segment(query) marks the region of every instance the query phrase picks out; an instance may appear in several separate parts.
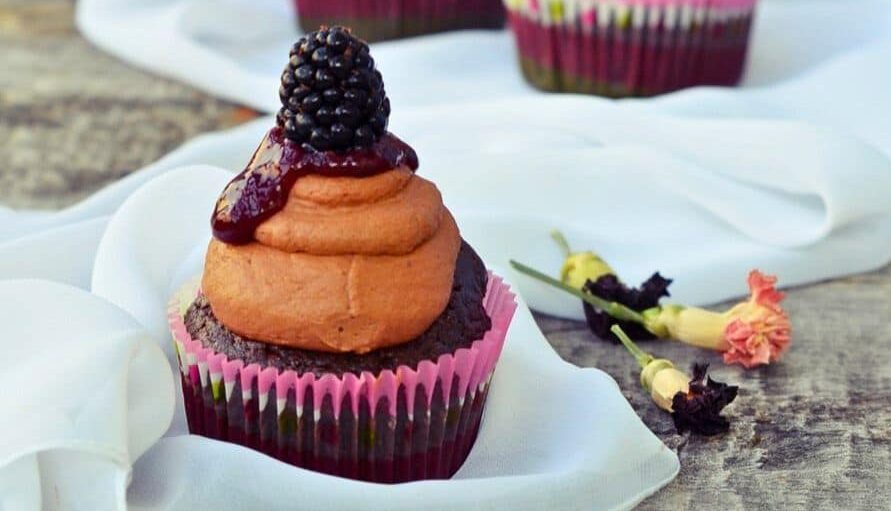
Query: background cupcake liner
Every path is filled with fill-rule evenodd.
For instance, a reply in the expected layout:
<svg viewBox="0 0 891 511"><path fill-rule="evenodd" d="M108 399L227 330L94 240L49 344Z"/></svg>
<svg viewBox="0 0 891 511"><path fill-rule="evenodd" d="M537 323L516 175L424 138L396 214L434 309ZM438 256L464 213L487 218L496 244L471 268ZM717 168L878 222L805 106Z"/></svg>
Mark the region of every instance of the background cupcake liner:
<svg viewBox="0 0 891 511"><path fill-rule="evenodd" d="M185 408L190 432L250 447L290 464L335 475L374 482L391 483L423 479L448 478L456 472L469 453L477 435L491 378L516 307L515 296L500 278L490 273L484 305L492 320L492 328L471 346L439 357L437 361L422 361L415 369L404 365L375 375L371 373L317 376L232 360L204 346L188 334L183 316L199 290L197 282L183 288L169 303L168 318L180 366Z"/></svg>
<svg viewBox="0 0 891 511"><path fill-rule="evenodd" d="M505 0L509 20L515 36L521 68L526 79L536 87L549 91L582 92L616 97L653 95L696 85L735 85L740 81L745 64L755 0Z"/></svg>
<svg viewBox="0 0 891 511"><path fill-rule="evenodd" d="M307 32L317 30L319 26L339 24L352 28L355 34L368 41L378 41L452 30L479 28L502 28L505 23L505 15L501 0L294 0L302 29Z"/></svg>

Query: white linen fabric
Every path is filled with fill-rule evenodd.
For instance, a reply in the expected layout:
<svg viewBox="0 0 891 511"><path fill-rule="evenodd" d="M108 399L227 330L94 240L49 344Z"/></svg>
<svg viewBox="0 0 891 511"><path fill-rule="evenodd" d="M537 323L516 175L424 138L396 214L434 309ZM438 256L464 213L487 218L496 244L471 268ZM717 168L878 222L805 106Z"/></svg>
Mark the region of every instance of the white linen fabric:
<svg viewBox="0 0 891 511"><path fill-rule="evenodd" d="M797 284L878 268L889 260L889 157L891 151L891 103L884 95L891 87L891 0L764 0L759 4L749 72L743 87L735 89L696 88L651 99L614 101L591 97L542 95L524 84L515 66L509 33L470 31L377 44L373 48L395 108L390 127L419 149L423 172L439 184L449 205L461 213L478 215L480 223L467 222L461 226L488 259L503 264L510 256L546 268L557 268L560 256L545 238L550 227L564 228L577 248L598 250L633 284L657 269L677 280L672 290L677 300L694 303L716 302L744 292L744 273L753 266L779 274L784 284ZM285 53L297 34L286 0L84 0L78 4L77 21L83 33L98 45L130 61L263 110L276 109L276 84ZM266 120L223 134L200 137L161 161L109 187L77 206L56 214L18 214L0 210L9 220L0 225L0 275L42 276L59 270L16 266L13 246L4 251L4 240L39 244L42 230L82 223L79 234L96 241L102 220L141 183L180 164L207 163L238 170L270 122ZM533 308L567 317L582 317L579 304L523 279L516 279ZM91 258L87 256L76 259L81 268Z"/></svg>
<svg viewBox="0 0 891 511"><path fill-rule="evenodd" d="M521 306L513 323L495 376L484 421L475 449L454 479L387 486L345 480L301 470L238 446L187 435L180 399L173 425L165 438L136 464L129 500L132 509L248 508L281 509L405 510L422 508L431 510L508 508L521 510L560 509L626 509L673 478L679 467L677 458L640 422L609 376L595 369L580 369L562 361L543 338L526 306ZM231 174L221 169L205 166L182 168L154 180L133 194L110 220L97 252L92 284L94 293L111 301L134 316L156 339L163 339L171 364L175 364L165 320L166 303L179 286L202 272L203 256L210 236L207 214Z"/></svg>
<svg viewBox="0 0 891 511"><path fill-rule="evenodd" d="M165 306L174 289L200 272L209 235L208 212L231 173L205 166L180 168L143 185L109 218L82 221L8 242L2 251L5 277L15 273L13 251L24 264L23 272L75 283L92 280L93 295L63 284L33 280L0 280L0 353L11 363L0 379L3 388L19 390L0 395L0 404L7 412L0 420L0 509L135 509L139 510L226 509L340 509L397 510L507 507L520 510L559 509L628 509L669 482L679 472L678 458L643 425L609 376L595 369L580 369L562 361L546 342L525 305L521 301L489 394L489 403L476 447L455 479L388 486L349 481L295 468L248 449L187 434L170 338L165 324ZM65 267L65 253L75 264ZM82 268L88 259L94 268Z"/></svg>
<svg viewBox="0 0 891 511"><path fill-rule="evenodd" d="M744 293L744 273L753 266L779 274L784 284L798 284L877 268L889 261L888 158L891 153L891 103L883 95L891 86L891 0L764 0L759 4L749 72L742 88L729 89L701 87L649 99L609 100L594 97L541 95L526 85L518 73L509 32L470 31L376 44L374 52L395 108L390 127L420 149L422 172L439 183L449 204L461 213L482 213L480 226L464 223L465 232L492 262L514 257L549 269L559 264L559 255L544 237L551 227L566 229L575 247L601 251L632 284L657 269L677 280L672 292L679 301L705 304ZM277 106L276 84L286 51L298 33L287 0L85 0L78 4L78 26L91 41L124 59L196 85L227 98L272 112ZM202 138L70 210L6 223L0 240L44 228L109 214L140 183L180 163L209 163L236 170L242 165L263 129L248 127L225 134ZM544 312L577 318L582 316L579 304L518 278L528 303Z"/></svg>
<svg viewBox="0 0 891 511"><path fill-rule="evenodd" d="M877 149L841 132L794 121L713 120L655 116L576 96L555 96L547 98L547 115L534 110L543 100L534 97L474 104L474 125L465 125L463 113L444 105L414 109L392 120L395 133L412 133L411 141L421 158L420 174L434 181L458 218L462 233L488 262L505 269L532 308L559 316L583 318L581 306L575 299L513 273L507 262L512 258L552 272L559 268L562 255L548 237L548 230L560 226L577 248L595 248L630 282L640 282L656 269L677 280L672 287L673 299L687 303L711 303L746 293L745 275L753 266L779 275L786 286L874 268L887 262L891 249L891 162ZM167 157L179 163L211 162L233 171L240 169L274 120L266 117L227 132L206 136ZM0 250L0 273L6 257L14 274L17 254ZM502 125L529 125L524 131L502 130ZM443 143L443 129L448 133L449 144Z"/></svg>
<svg viewBox="0 0 891 511"><path fill-rule="evenodd" d="M877 104L889 71L871 56L862 55L886 46L891 32L891 3L887 0L759 0L749 69L742 89L693 88L694 105L668 95L654 99L626 101L653 110L669 109L683 103L682 113L698 115L764 115L832 117L850 115L853 120L880 119L865 109L848 110L847 105L889 108ZM225 98L268 112L278 110L277 83L288 51L298 35L290 0L84 0L78 4L77 23L82 33L101 48L125 60L194 85ZM524 83L515 60L510 32L467 31L375 44L372 52L383 74L396 113L407 107L440 103L458 107L457 102L538 94ZM823 74L826 67L836 76L812 76Z"/></svg>
<svg viewBox="0 0 891 511"><path fill-rule="evenodd" d="M60 509L123 509L131 464L159 439L171 422L174 400L173 378L169 365L155 341L132 318L118 308L82 290L62 284L33 280L0 280L0 352L6 365L0 376L0 409L0 510Z"/></svg>

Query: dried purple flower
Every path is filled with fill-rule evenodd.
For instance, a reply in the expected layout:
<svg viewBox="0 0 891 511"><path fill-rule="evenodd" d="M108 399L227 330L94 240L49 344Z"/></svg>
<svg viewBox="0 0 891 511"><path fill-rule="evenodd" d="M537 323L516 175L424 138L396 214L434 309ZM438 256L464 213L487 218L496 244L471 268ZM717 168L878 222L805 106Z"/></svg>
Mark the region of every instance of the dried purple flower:
<svg viewBox="0 0 891 511"><path fill-rule="evenodd" d="M708 364L694 364L692 379L676 368L669 359L657 359L637 346L618 325L613 325L611 330L634 358L642 369L640 379L642 386L646 389L657 406L671 413L678 433L683 435L686 431L705 436L710 436L726 432L729 428L729 423L726 418L720 415L721 411L737 397L738 387L716 382L710 378L706 379Z"/></svg>
<svg viewBox="0 0 891 511"><path fill-rule="evenodd" d="M681 434L689 430L698 435L711 436L727 432L729 428L729 421L719 413L737 397L738 387L715 381L706 376L709 364L694 364L692 369L693 377L689 384L689 391L675 394L672 401L672 415L676 429Z"/></svg>
<svg viewBox="0 0 891 511"><path fill-rule="evenodd" d="M674 304L659 305L661 297L669 296L668 288L672 281L664 278L657 271L637 289L629 288L612 272L592 275L591 270L603 267L602 260L589 251L587 259L595 258L600 263L572 266L571 276L576 279L584 275L590 276L582 288L575 287L566 279L558 280L511 259L510 265L519 272L560 289L581 299L589 327L601 339L618 340L608 329L611 324L618 323L633 338L643 340L656 338L673 339L688 344L721 352L726 363L739 363L748 369L778 361L789 347L791 340L791 326L788 315L780 304L785 295L776 290L777 277L753 269L747 278L752 296L724 312L720 312Z"/></svg>
<svg viewBox="0 0 891 511"><path fill-rule="evenodd" d="M612 268L597 254L591 251L574 252L565 236L558 230L551 230L551 236L564 255L564 263L561 269L560 280L565 285L592 295L605 301L619 304L637 312L657 307L661 298L669 295L668 288L672 281L664 278L657 272L637 288L630 288L619 279ZM610 331L610 326L616 322L616 318L587 302L583 301L585 315L589 326L593 333L604 340L620 341ZM657 337L645 328L640 322L623 321L619 323L633 339L642 340L653 339Z"/></svg>
<svg viewBox="0 0 891 511"><path fill-rule="evenodd" d="M560 273L560 280L565 284L579 290L589 281L595 281L601 276L614 274L613 269L597 254L590 251L578 252L573 251L564 235L558 230L553 230L550 235L562 252L565 258Z"/></svg>
<svg viewBox="0 0 891 511"><path fill-rule="evenodd" d="M625 284L614 274L600 276L596 281L587 281L584 287L585 291L607 301L621 304L633 310L640 312L658 306L661 298L670 296L668 289L673 280L662 277L657 271L638 288L630 288ZM588 303L583 302L584 310L587 322L593 333L603 340L610 340L619 344L619 339L610 331L610 327L617 321L609 315ZM617 322L631 338L637 340L649 340L657 338L641 324L627 321Z"/></svg>

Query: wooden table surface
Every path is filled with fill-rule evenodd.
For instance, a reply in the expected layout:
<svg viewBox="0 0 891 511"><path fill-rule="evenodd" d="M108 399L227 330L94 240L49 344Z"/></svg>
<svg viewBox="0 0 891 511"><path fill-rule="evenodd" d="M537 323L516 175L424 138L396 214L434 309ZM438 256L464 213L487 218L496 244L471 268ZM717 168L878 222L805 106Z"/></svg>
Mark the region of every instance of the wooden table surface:
<svg viewBox="0 0 891 511"><path fill-rule="evenodd" d="M726 410L733 426L727 435L709 439L675 434L669 417L657 409L640 389L634 364L618 347L598 340L582 324L538 315L536 319L562 357L580 366L598 367L613 376L645 423L681 457L682 471L674 482L639 506L644 509L891 509L891 267L872 273L789 290L787 304L795 329L794 344L782 363L749 372L723 365L716 355L659 340L645 347L684 366L698 359L711 362L716 379L741 385L740 397ZM198 133L234 126L257 115L252 111L131 67L93 48L73 28L73 2L63 0L0 0L0 203L14 207L56 208L75 202L121 176L151 162Z"/></svg>

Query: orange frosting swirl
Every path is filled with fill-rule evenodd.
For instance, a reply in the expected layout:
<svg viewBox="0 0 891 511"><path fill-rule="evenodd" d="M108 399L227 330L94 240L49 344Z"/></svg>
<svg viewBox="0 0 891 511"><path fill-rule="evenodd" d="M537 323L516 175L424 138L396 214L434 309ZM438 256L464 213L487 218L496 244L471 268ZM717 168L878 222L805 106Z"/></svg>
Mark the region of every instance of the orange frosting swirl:
<svg viewBox="0 0 891 511"><path fill-rule="evenodd" d="M412 172L404 168L393 170L368 178L325 177L314 175L303 176L292 190L284 208L259 226L255 232L255 239L265 245L289 252L304 252L316 255L357 254L372 255L399 255L411 252L434 235L439 228L444 210L440 193L431 182L414 176Z"/></svg>
<svg viewBox="0 0 891 511"><path fill-rule="evenodd" d="M207 253L202 287L218 319L236 333L256 340L308 350L362 353L412 340L424 332L443 311L451 294L455 263L460 246L460 234L435 185L402 166L370 177L327 177L319 175L300 176L290 191L284 208L257 226L253 241L239 246L212 239Z"/></svg>

